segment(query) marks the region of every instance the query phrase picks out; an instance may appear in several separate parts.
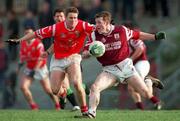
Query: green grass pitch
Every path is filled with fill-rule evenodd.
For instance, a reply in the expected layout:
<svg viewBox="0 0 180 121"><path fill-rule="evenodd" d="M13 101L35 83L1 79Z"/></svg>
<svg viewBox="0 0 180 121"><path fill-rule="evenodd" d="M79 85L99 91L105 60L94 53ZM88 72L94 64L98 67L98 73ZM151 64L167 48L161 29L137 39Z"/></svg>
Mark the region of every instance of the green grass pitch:
<svg viewBox="0 0 180 121"><path fill-rule="evenodd" d="M96 119L77 119L73 117L76 115L80 115L80 112L72 112L68 110L55 111L51 110L42 110L38 111L24 110L0 110L0 121L77 121L81 120L83 121L87 120L104 121L180 121L180 110L169 110L153 111L149 111L129 110L98 110Z"/></svg>

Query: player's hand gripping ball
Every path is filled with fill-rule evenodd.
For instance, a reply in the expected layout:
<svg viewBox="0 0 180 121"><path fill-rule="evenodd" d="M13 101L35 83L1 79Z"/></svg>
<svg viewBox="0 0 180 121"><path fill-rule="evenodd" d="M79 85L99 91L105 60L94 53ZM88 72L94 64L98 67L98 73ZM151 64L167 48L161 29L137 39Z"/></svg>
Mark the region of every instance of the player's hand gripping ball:
<svg viewBox="0 0 180 121"><path fill-rule="evenodd" d="M89 49L90 54L96 57L101 57L105 52L105 46L102 42L98 41L94 41L90 44Z"/></svg>

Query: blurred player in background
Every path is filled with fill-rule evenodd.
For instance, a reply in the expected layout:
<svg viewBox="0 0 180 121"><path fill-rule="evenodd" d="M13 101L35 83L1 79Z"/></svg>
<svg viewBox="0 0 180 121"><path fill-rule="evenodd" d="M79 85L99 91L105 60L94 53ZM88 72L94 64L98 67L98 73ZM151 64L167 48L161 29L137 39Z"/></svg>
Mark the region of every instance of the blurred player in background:
<svg viewBox="0 0 180 121"><path fill-rule="evenodd" d="M33 38L26 41L23 41L20 45L20 57L21 63L26 63L26 67L24 68L23 73L20 80L21 80L20 85L22 91L24 95L32 110L38 110L38 106L35 102L34 100L31 92L30 89L29 89L34 79L35 80L39 80L45 92L48 94L55 104L55 107L58 111L60 108L58 97L53 94L50 84L49 79L48 70L46 64L46 58L40 58L41 53L45 52L44 51L44 47L40 39L37 38ZM26 28L25 30L25 34L32 33L33 33L33 30L30 28Z"/></svg>
<svg viewBox="0 0 180 121"><path fill-rule="evenodd" d="M65 17L66 15L66 20L50 26L40 29L33 33L26 34L26 35L19 39L11 39L7 41L12 42L20 42L24 40L29 40L33 38L37 37L41 39L50 37L54 37L54 55L51 60L50 66L51 76L51 86L54 94L58 95L60 92L60 86L65 77L66 72L67 73L70 81L73 83L76 90L80 105L81 105L81 112L84 116L88 115L88 108L86 102L86 96L85 91L82 84L82 77L80 64L82 59L80 54L79 54L81 50L83 47L86 36L90 34L94 30L94 26L93 26L88 23L78 19L78 16L79 12L77 8L73 7L70 7L66 9Z"/></svg>
<svg viewBox="0 0 180 121"><path fill-rule="evenodd" d="M96 31L91 34L90 38L94 41L100 41L104 44L106 48L105 52L103 56L97 58L98 61L102 64L103 68L103 69L102 73L100 73L91 87L91 92L89 102L89 109L88 118L95 118L96 116L96 110L98 105L100 101L100 92L114 85L118 82L122 83L126 83L131 86L137 91L144 97L148 99L154 104L156 105L160 103L159 99L158 99L149 92L144 82L138 74L135 69L132 61L129 57L129 50L128 41L131 39L153 40L164 39L166 34L161 32L156 34L151 34L138 31L131 30L127 28L124 26L115 26L111 24L111 15L108 11L104 11L99 13L95 16L96 27ZM91 52L89 53L95 53L93 52L89 51Z"/></svg>
<svg viewBox="0 0 180 121"><path fill-rule="evenodd" d="M150 64L148 60L147 59L146 51L146 47L143 41L138 39L138 40L131 39L128 41L130 52L130 57L132 60L135 68L138 73L142 79L145 83L147 87L149 92L153 94L153 85L160 89L163 89L164 87L164 86L161 81L151 76L147 76L149 72L150 68ZM144 106L142 102L141 95L136 91L135 90L132 86L128 85L128 90L134 101L138 109L144 110ZM129 28L132 29L134 29L133 23L129 22L126 22L124 25ZM159 105L155 105L155 108L159 110L160 108L161 110L161 104L157 104Z"/></svg>

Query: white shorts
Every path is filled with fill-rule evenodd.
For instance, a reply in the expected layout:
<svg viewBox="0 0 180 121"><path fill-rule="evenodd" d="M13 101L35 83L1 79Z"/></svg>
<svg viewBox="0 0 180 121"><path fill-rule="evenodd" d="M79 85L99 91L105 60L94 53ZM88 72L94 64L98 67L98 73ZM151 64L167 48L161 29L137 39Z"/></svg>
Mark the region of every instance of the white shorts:
<svg viewBox="0 0 180 121"><path fill-rule="evenodd" d="M47 78L49 73L47 67L48 66L45 66L35 71L34 79L37 80L42 80L46 78L46 76ZM29 74L32 70L28 68L25 68L23 72L24 74L28 76Z"/></svg>
<svg viewBox="0 0 180 121"><path fill-rule="evenodd" d="M144 80L145 78L148 74L150 70L150 65L149 61L145 60L140 60L142 61L139 61L134 65L136 70L142 79Z"/></svg>
<svg viewBox="0 0 180 121"><path fill-rule="evenodd" d="M54 55L52 56L50 64L50 71L57 70L59 70L65 72L65 69L71 65L71 64L75 63L80 65L82 58L80 54L74 54L70 56L62 59L55 59Z"/></svg>
<svg viewBox="0 0 180 121"><path fill-rule="evenodd" d="M126 83L125 80L126 79L134 75L137 75L138 74L134 67L131 59L128 58L124 60L117 64L112 65L103 67L103 71L110 73L116 77L118 79L116 80L122 83Z"/></svg>

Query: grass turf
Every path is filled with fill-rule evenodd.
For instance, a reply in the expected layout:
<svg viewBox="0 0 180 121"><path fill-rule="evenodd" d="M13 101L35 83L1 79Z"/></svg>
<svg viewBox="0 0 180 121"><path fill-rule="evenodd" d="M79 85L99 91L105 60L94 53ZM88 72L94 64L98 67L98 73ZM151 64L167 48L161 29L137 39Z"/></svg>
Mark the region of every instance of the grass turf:
<svg viewBox="0 0 180 121"><path fill-rule="evenodd" d="M171 110L151 111L147 111L129 110L98 110L96 119L94 119L92 120L99 121L180 121L180 110ZM24 110L0 110L0 121L76 121L83 120L81 121L87 120L91 120L89 119L77 119L73 117L76 115L80 115L80 112L71 112L68 110L55 111L51 110L42 110L38 111Z"/></svg>

